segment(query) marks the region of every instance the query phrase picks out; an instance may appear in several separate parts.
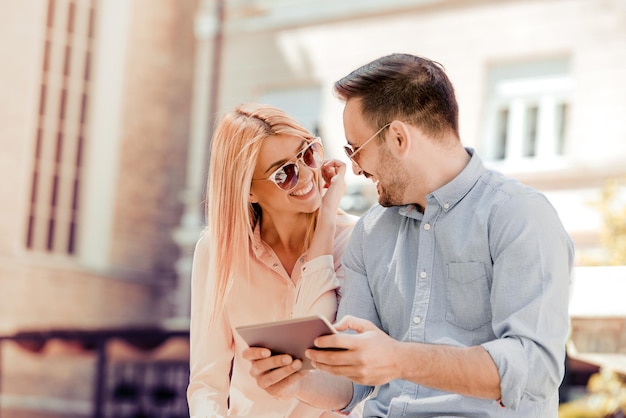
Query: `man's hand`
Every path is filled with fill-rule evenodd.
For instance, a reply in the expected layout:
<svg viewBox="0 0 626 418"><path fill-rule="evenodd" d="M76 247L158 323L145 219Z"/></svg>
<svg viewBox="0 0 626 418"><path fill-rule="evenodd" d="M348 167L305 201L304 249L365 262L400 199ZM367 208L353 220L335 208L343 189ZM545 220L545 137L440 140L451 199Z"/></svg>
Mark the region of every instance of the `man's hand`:
<svg viewBox="0 0 626 418"><path fill-rule="evenodd" d="M315 340L315 346L319 348L344 348L344 351L307 350L305 355L312 360L315 368L339 376L344 376L357 383L374 386L384 384L395 379L401 378L402 363L398 361L397 353L399 349L400 343L390 337L369 321L351 316L346 316L341 321L334 325L337 331L354 330L358 334L338 334L319 337Z"/></svg>
<svg viewBox="0 0 626 418"><path fill-rule="evenodd" d="M291 356L284 354L272 356L270 350L266 348L251 347L243 351L243 358L252 362L250 374L256 381L258 386L265 390L270 395L278 399L286 400L294 397L299 389L299 384L304 372L299 372L302 366L302 361L297 359L293 360Z"/></svg>
<svg viewBox="0 0 626 418"><path fill-rule="evenodd" d="M349 316L345 316L335 327L339 331L354 330L357 334L338 334L319 337L314 341L317 348L345 348L345 351L327 351L311 349L306 351L305 355L310 358L315 368L339 376L344 376L353 381L365 385L378 386L396 379L405 380L434 389L478 398L495 400L501 398L500 379L497 367L489 353L482 346L458 347L454 346L400 342L390 337L369 321Z"/></svg>

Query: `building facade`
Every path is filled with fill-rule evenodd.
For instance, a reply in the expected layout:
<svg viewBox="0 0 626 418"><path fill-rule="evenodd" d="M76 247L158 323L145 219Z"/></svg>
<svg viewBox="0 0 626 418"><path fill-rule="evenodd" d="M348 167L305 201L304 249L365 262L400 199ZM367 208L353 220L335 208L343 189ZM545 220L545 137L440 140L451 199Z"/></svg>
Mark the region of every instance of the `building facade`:
<svg viewBox="0 0 626 418"><path fill-rule="evenodd" d="M185 181L195 43L193 26L197 2L67 0L0 1L0 59L3 63L0 70L0 176L0 335L7 336L17 332L59 330L77 331L158 326L174 314L177 277L175 263L181 253L172 235L184 210L181 195ZM58 339L27 351L12 341L1 341L1 403L3 416L91 416L97 360L93 347L77 348Z"/></svg>

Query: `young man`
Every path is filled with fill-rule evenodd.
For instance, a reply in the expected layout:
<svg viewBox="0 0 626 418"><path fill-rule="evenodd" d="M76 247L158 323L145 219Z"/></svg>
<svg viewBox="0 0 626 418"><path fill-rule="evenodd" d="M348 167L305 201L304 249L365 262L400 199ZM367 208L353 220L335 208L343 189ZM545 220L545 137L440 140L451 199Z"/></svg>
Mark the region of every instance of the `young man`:
<svg viewBox="0 0 626 418"><path fill-rule="evenodd" d="M565 345L568 332L568 295L574 248L553 207L540 192L485 168L474 150L462 146L458 130L458 109L452 84L439 64L424 58L396 53L373 61L335 83L336 93L345 101L344 127L348 143L346 150L356 172L376 182L380 203L367 212L356 225L344 256L345 286L338 314L337 330L351 332L317 338L316 347L343 347L345 351L308 350L307 355L323 373L296 373L302 363L287 356L269 356L268 349L250 348L245 356L253 361L251 372L263 389L277 397L295 397L322 407L349 411L366 397L363 417L422 417L451 416L556 418L559 386L564 373Z"/></svg>

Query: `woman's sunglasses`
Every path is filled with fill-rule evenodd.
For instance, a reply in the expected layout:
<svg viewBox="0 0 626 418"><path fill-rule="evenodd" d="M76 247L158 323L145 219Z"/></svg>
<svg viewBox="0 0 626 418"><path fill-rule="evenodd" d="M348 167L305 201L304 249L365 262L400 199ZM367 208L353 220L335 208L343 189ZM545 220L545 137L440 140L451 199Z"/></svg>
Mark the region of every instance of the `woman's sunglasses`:
<svg viewBox="0 0 626 418"><path fill-rule="evenodd" d="M307 167L315 169L321 167L324 159L324 150L319 138L315 138L291 160L281 166L276 170L267 178L252 180L269 180L282 190L286 191L290 191L297 186L299 179L299 171L298 162L302 161Z"/></svg>

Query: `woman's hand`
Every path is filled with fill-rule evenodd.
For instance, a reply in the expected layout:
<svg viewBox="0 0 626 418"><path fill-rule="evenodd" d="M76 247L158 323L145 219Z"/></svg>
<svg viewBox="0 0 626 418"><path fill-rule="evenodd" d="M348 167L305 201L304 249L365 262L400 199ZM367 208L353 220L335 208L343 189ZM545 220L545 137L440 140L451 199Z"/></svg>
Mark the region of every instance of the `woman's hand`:
<svg viewBox="0 0 626 418"><path fill-rule="evenodd" d="M346 190L346 184L345 180L346 164L343 162L337 159L325 161L321 168L321 172L324 183L324 188L326 188L326 192L323 197L322 209L328 212L334 216L339 208L339 204Z"/></svg>
<svg viewBox="0 0 626 418"><path fill-rule="evenodd" d="M285 354L272 356L270 350L266 348L255 347L251 347L244 350L242 354L243 358L251 362L250 374L256 381L258 386L276 399L288 400L295 396L299 388L299 382L303 374L299 372L302 366L302 360L295 360L290 356Z"/></svg>
<svg viewBox="0 0 626 418"><path fill-rule="evenodd" d="M315 231L309 248L308 255L309 260L322 255L333 255L334 238L336 227L336 220L340 202L346 190L345 176L346 168L346 164L338 160L330 160L325 162L320 169L326 192L322 195L322 203L320 207Z"/></svg>

